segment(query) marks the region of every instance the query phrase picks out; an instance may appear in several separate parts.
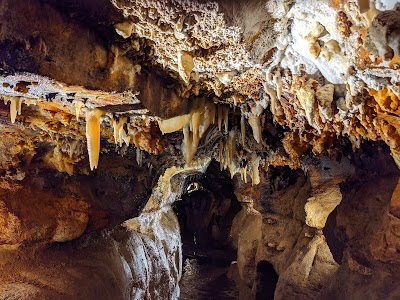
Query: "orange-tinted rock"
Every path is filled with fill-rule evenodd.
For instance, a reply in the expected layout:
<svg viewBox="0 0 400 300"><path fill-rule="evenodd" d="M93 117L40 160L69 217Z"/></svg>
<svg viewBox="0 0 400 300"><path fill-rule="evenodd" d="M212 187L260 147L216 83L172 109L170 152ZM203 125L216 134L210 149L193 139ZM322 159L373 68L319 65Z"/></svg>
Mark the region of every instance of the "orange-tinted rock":
<svg viewBox="0 0 400 300"><path fill-rule="evenodd" d="M3 246L15 246L27 244L45 244L49 242L62 242L71 240L80 237L85 230L88 223L88 204L81 198L72 195L68 195L59 197L50 192L42 191L31 186L26 186L14 183L5 189L1 189L0 194L0 205L1 209L0 220L2 226L0 226L0 244Z"/></svg>

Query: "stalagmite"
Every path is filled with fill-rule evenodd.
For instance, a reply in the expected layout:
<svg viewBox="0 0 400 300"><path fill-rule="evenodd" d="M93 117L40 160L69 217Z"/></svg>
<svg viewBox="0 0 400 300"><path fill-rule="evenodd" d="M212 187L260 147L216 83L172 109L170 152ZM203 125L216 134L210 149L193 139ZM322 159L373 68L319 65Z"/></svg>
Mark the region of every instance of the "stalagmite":
<svg viewBox="0 0 400 300"><path fill-rule="evenodd" d="M97 108L86 111L86 129L87 147L89 156L90 168L92 170L97 168L98 164L100 148L100 118L103 114L103 111Z"/></svg>
<svg viewBox="0 0 400 300"><path fill-rule="evenodd" d="M84 103L82 101L78 100L75 103L75 112L77 121L79 121L81 109L84 105Z"/></svg>

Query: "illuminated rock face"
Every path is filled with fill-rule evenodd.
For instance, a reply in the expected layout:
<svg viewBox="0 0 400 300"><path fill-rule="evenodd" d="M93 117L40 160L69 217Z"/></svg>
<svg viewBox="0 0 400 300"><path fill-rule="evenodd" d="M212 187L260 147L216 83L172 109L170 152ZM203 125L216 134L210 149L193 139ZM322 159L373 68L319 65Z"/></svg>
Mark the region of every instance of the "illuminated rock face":
<svg viewBox="0 0 400 300"><path fill-rule="evenodd" d="M180 234L172 206L184 193L198 187L192 179L205 173L212 159L220 165L213 172L231 178L234 192L242 207L232 222L230 243L237 249L237 261L229 271L244 299L263 297L262 293L275 293L275 299L302 298L361 298L365 293L376 299L400 297L397 286L400 248L398 187L400 159L400 6L397 1L382 0L308 1L297 0L203 1L70 0L65 2L50 0L3 0L0 9L0 253L5 271L0 284L0 299L13 295L17 298L98 297L108 299L173 298L178 296L182 264ZM263 290L264 270L272 269L277 277L274 288ZM85 256L87 252L100 276L89 279ZM58 281L53 277L67 261L71 263L70 270ZM81 296L78 289L80 285L88 287ZM17 264L11 263L15 257L25 258ZM39 260L29 264L33 254Z"/></svg>

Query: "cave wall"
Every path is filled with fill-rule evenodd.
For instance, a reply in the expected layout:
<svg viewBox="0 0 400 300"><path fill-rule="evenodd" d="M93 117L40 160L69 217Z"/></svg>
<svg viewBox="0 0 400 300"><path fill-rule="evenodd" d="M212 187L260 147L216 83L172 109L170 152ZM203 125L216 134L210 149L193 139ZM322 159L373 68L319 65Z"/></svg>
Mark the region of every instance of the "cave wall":
<svg viewBox="0 0 400 300"><path fill-rule="evenodd" d="M257 186L245 185L239 180L235 186L235 192L241 202L243 209L235 218L231 233L237 243L238 255L237 263L230 268L231 276L240 288L240 299L256 298L257 291L262 288L257 277L257 267L260 262L270 262L278 276L274 299L364 299L366 294L371 299L391 299L399 296L400 291L397 284L398 264L398 238L396 234L398 219L395 213L397 186L400 173L387 151L379 146L369 145L355 155L351 160L344 158L339 162L325 158L311 163L308 171L284 169L271 171L263 176L264 180ZM268 274L273 281L273 271ZM276 180L277 173L280 179Z"/></svg>
<svg viewBox="0 0 400 300"><path fill-rule="evenodd" d="M163 204L155 210L150 208L160 194L147 195L142 189L150 179L148 170L141 169L126 161L122 166L110 166L98 171L96 178L80 178L79 182L70 178L54 178L40 174L32 177L16 186L2 186L4 194L1 221L0 267L2 271L0 277L0 299L166 299L175 299L179 293L178 283L182 270L182 257L181 240L178 220L170 205ZM143 207L149 199L153 199L142 212ZM140 183L135 182L143 175ZM119 178L114 183L112 177ZM38 188L38 183L44 186Z"/></svg>

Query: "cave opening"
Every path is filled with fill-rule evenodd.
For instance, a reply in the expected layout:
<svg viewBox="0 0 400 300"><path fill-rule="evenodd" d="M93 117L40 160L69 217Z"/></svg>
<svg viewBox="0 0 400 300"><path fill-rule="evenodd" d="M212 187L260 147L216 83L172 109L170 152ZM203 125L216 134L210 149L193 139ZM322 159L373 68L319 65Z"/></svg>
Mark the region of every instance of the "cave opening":
<svg viewBox="0 0 400 300"><path fill-rule="evenodd" d="M181 233L183 257L183 274L180 282L181 294L180 299L237 299L238 295L234 282L227 278L227 274L231 262L236 260L237 252L233 244L230 234L233 219L241 209L241 205L236 198L232 181L227 173L220 171L218 163L212 162L203 176L199 178L194 177L190 179L180 200L175 202L174 209L179 221Z"/></svg>
<svg viewBox="0 0 400 300"><path fill-rule="evenodd" d="M257 264L256 269L256 287L255 300L273 300L276 287L279 277L275 270L273 266L270 262L262 260Z"/></svg>

